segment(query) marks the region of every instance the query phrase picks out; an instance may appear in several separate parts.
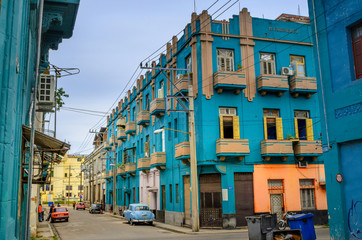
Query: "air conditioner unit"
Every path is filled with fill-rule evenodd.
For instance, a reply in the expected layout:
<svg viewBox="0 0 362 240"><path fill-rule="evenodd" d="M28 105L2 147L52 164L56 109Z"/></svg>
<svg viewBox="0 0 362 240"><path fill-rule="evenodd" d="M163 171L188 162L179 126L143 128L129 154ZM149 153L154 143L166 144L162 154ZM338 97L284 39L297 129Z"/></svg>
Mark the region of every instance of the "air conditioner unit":
<svg viewBox="0 0 362 240"><path fill-rule="evenodd" d="M38 109L36 110L43 112L49 112L53 111L53 107L55 106L55 80L53 75L45 74L41 74L40 76L38 88L38 103L37 101Z"/></svg>
<svg viewBox="0 0 362 240"><path fill-rule="evenodd" d="M289 67L282 67L281 72L282 75L285 75L290 76L294 74L294 72L293 68Z"/></svg>
<svg viewBox="0 0 362 240"><path fill-rule="evenodd" d="M306 168L308 165L307 161L299 161L298 163L298 167L301 168Z"/></svg>
<svg viewBox="0 0 362 240"><path fill-rule="evenodd" d="M176 78L179 80L180 79L183 77L183 74L177 74Z"/></svg>
<svg viewBox="0 0 362 240"><path fill-rule="evenodd" d="M161 89L158 89L158 98L164 98L164 93L163 88L159 88Z"/></svg>

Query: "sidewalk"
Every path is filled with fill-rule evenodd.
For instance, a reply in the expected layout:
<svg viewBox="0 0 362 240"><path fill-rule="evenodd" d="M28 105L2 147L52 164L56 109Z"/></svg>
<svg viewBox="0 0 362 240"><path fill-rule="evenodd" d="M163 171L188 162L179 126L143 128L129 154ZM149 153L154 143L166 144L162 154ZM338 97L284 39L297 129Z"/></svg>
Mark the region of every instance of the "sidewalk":
<svg viewBox="0 0 362 240"><path fill-rule="evenodd" d="M57 238L54 233L51 226L50 227L49 221L38 222L37 234L35 238L30 238L33 240L52 240L57 239Z"/></svg>
<svg viewBox="0 0 362 240"><path fill-rule="evenodd" d="M198 234L225 233L233 233L244 232L248 232L248 231L247 227L238 228L234 229L230 229L212 228L214 229L207 228L203 228L198 232L192 232L192 229L188 227L182 227L158 222L154 222L154 227L178 233L187 234ZM125 220L125 218L121 216L117 215L114 215L108 212L104 212L105 215L109 215L109 216Z"/></svg>

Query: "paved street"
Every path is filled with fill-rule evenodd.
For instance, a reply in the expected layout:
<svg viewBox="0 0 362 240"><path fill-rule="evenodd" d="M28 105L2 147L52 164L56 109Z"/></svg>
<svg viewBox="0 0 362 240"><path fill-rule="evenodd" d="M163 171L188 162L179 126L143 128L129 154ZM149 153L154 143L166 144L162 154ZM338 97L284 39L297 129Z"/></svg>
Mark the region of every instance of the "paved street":
<svg viewBox="0 0 362 240"><path fill-rule="evenodd" d="M217 233L221 230L211 230L206 233L192 234L187 234L177 233L155 227L154 226L142 225L131 226L121 219L112 217L107 214L89 214L88 211L76 211L72 209L69 209L70 217L69 222L56 222L54 225L62 240L77 240L81 239L98 240L102 239L106 240L121 239L199 239L226 239L230 240L235 239L248 239L248 232L233 232L233 229L229 232ZM317 229L318 239L323 239L321 240L329 239L329 234L328 229Z"/></svg>

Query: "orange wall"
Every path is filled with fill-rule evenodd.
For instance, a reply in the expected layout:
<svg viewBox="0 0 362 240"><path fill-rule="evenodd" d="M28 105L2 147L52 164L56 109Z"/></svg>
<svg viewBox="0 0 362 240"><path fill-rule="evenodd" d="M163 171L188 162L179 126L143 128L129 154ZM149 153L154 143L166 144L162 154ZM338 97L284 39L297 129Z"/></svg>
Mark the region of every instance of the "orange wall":
<svg viewBox="0 0 362 240"><path fill-rule="evenodd" d="M284 211L301 211L299 179L315 179L315 202L317 210L327 210L326 190L325 187L321 187L319 184L322 179L325 183L324 165L318 164L309 164L307 168L300 168L294 164L290 165L282 164L284 165L254 165L254 192L255 212L270 212L270 198L268 188L268 180L273 179L282 179L284 186Z"/></svg>

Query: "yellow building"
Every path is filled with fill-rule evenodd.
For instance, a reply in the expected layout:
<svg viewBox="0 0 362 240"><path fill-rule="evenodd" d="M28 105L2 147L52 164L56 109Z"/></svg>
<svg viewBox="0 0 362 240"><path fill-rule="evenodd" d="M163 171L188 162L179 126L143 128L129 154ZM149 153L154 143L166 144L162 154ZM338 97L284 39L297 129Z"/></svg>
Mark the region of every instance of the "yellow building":
<svg viewBox="0 0 362 240"><path fill-rule="evenodd" d="M81 166L84 160L85 156L77 155L65 155L61 162L57 165L55 165L53 170L51 174L51 181L50 185L44 185L41 190L41 196L42 202L58 202L58 201L66 203L69 201L71 203L74 201L80 201L83 194L83 175L81 171Z"/></svg>

